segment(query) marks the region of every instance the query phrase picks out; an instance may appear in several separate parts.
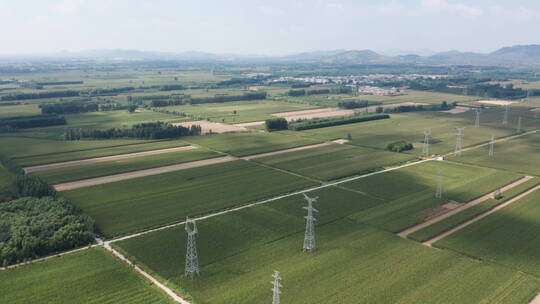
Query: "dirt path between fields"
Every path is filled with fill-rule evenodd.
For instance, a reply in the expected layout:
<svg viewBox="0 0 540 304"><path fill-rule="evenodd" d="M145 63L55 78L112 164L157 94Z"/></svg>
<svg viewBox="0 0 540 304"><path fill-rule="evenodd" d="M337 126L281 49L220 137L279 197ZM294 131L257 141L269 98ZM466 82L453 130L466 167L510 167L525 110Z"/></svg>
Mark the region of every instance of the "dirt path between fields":
<svg viewBox="0 0 540 304"><path fill-rule="evenodd" d="M493 191L465 204L464 204L441 215L437 216L419 224L412 227L406 229L398 233L398 236L405 238L409 235L417 231L436 223L445 219L455 214L474 206L479 204L493 197L493 196L496 191ZM531 176L526 176L512 183L507 185L500 189L502 193L511 189L528 181L534 177Z"/></svg>
<svg viewBox="0 0 540 304"><path fill-rule="evenodd" d="M103 245L106 250L107 250L117 257L117 258L131 266L134 270L143 276L163 291L175 301L179 303L186 304L191 304L179 296L173 291L169 288L164 285L152 276L138 266L133 264L132 262L119 252L110 246L110 242L105 242Z"/></svg>
<svg viewBox="0 0 540 304"><path fill-rule="evenodd" d="M481 214L474 218L462 224L457 226L452 229L433 238L427 241L423 242L424 245L430 246L434 243L456 232L461 230L474 223L479 221L484 218L501 209L502 209L515 202L535 191L540 189L540 185L539 185L523 193L492 209L486 212Z"/></svg>
<svg viewBox="0 0 540 304"><path fill-rule="evenodd" d="M86 187L120 181L125 180L154 175L183 170L198 167L228 162L238 159L230 156L226 156L224 157L220 157L197 161L162 167L154 168L131 172L83 180L58 184L52 186L58 191L63 191L76 189Z"/></svg>
<svg viewBox="0 0 540 304"><path fill-rule="evenodd" d="M23 170L27 173L37 172L42 171L54 169L63 168L81 165L125 159L133 158L142 156L153 155L196 149L198 148L194 146L190 145L186 146L155 150L123 154L102 157L86 159L71 161L55 163L48 164L35 166L25 167Z"/></svg>

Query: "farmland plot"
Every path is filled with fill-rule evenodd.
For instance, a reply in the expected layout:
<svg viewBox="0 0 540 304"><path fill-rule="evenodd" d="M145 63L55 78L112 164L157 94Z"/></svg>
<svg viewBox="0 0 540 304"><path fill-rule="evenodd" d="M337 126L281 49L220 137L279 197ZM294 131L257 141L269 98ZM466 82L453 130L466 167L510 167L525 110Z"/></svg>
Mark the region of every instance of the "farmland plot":
<svg viewBox="0 0 540 304"><path fill-rule="evenodd" d="M65 197L95 219L102 232L108 237L128 233L183 220L187 216L195 216L244 204L313 185L313 182L271 169L265 168L242 160L215 165L197 168L100 185L60 192Z"/></svg>
<svg viewBox="0 0 540 304"><path fill-rule="evenodd" d="M155 304L175 303L159 290L150 284L143 278L136 275L133 271L100 248L93 248L64 256L0 272L0 302L13 304L40 303L96 303Z"/></svg>

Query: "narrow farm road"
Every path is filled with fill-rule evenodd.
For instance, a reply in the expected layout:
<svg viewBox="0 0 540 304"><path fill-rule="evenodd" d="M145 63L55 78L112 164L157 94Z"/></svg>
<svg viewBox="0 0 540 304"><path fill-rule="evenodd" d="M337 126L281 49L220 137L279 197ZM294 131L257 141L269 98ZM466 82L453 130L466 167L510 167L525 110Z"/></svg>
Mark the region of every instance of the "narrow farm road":
<svg viewBox="0 0 540 304"><path fill-rule="evenodd" d="M58 184L52 186L58 191L63 191L76 189L86 187L114 182L131 179L177 171L198 167L216 164L232 161L238 159L230 156L223 157L220 157L197 161L190 162L168 166L148 169L138 171L130 172L107 176L77 181Z"/></svg>
<svg viewBox="0 0 540 304"><path fill-rule="evenodd" d="M139 152L109 156L94 158L71 161L55 163L47 164L43 165L33 166L22 168L26 173L30 173L54 169L63 168L87 164L91 164L96 163L110 161L133 158L142 156L153 155L182 151L196 149L197 147L190 145L186 146L155 150Z"/></svg>
<svg viewBox="0 0 540 304"><path fill-rule="evenodd" d="M110 242L104 242L103 247L110 252L122 261L133 267L134 270L143 276L155 285L162 290L168 295L175 301L182 304L191 304L179 296L172 290L164 285L145 271L138 266L134 265L132 262L119 252L110 246Z"/></svg>
<svg viewBox="0 0 540 304"><path fill-rule="evenodd" d="M428 220L419 224L406 229L398 233L398 236L405 238L409 235L417 231L436 223L462 211L479 204L493 197L495 190L463 205L441 215ZM500 189L502 193L503 192L507 191L533 178L532 176L526 176Z"/></svg>
<svg viewBox="0 0 540 304"><path fill-rule="evenodd" d="M535 191L540 189L540 185L539 185L523 193L492 209L454 228L431 239L422 243L425 245L430 246L434 243L458 231L459 231L472 224L479 221L484 218L499 210L504 208L509 205L517 201Z"/></svg>

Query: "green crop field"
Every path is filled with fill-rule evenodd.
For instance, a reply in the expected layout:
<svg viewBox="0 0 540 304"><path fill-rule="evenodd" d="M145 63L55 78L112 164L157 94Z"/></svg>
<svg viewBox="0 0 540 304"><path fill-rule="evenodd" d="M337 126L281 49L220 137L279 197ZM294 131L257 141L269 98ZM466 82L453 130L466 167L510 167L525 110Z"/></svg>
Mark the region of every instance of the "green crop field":
<svg viewBox="0 0 540 304"><path fill-rule="evenodd" d="M54 184L97 177L105 176L134 171L177 164L187 162L211 158L222 155L204 148L196 148L198 149L153 155L142 156L138 157L97 163L80 165L43 171L39 171L32 174L40 177L50 184Z"/></svg>
<svg viewBox="0 0 540 304"><path fill-rule="evenodd" d="M315 108L309 105L274 101L270 100L263 100L261 101L245 101L221 103L194 105L189 105L166 107L164 109L171 111L181 112L191 116L196 120L200 119L234 124L239 123L265 120L274 117L269 114L280 112L294 111Z"/></svg>
<svg viewBox="0 0 540 304"><path fill-rule="evenodd" d="M392 232L398 232L409 227L422 222L423 218L416 213L450 201L461 203L466 203L513 181L519 179L522 175L491 169L462 165L446 162L431 161L426 163L393 171L346 183L340 186L350 189L384 200L384 203L355 215L354 218ZM443 201L435 198L438 171L444 175L443 190Z"/></svg>
<svg viewBox="0 0 540 304"><path fill-rule="evenodd" d="M437 247L449 249L475 257L481 260L486 260L528 273L540 276L540 257L537 253L540 249L540 227L538 223L540 219L540 191L537 190L512 204L465 228L435 243Z"/></svg>
<svg viewBox="0 0 540 304"><path fill-rule="evenodd" d="M451 157L450 160L506 170L528 174L540 175L540 166L534 164L540 164L540 133L535 133L519 138L501 142L497 142L494 146L494 157L489 157L489 146L474 150L463 152L461 157Z"/></svg>
<svg viewBox="0 0 540 304"><path fill-rule="evenodd" d="M465 302L508 303L526 303L537 291L539 285L534 278L509 269L475 262L467 258L421 246L381 231L344 218L349 213L374 206L377 202L365 196L329 187L311 194L321 196L315 207L319 209L316 231L318 239L318 250L314 253L302 253L304 200L299 196L205 220L199 222L199 251L202 276L192 281L183 276L183 254L185 250L185 233L182 227L175 227L119 242L115 245L142 266L182 294L191 298L197 303L262 303L272 301L268 280L275 269L281 271L283 288L282 300L293 303L461 303ZM487 275L491 280L480 280Z"/></svg>
<svg viewBox="0 0 540 304"><path fill-rule="evenodd" d="M515 112L509 119L509 125L503 128L500 123L503 115L502 109L485 109L481 121L481 128L474 128L474 112L470 111L459 114L452 114L437 112L421 112L397 114L391 114L391 119L382 120L358 124L353 124L310 130L302 131L305 135L327 140L339 138L347 138L350 133L352 139L350 144L384 149L390 143L402 140L415 144L415 149L410 152L421 155L424 137L423 129L430 127L432 131L430 149L430 153L441 153L453 151L455 147L457 127L464 127L463 147L481 143L488 142L493 134L497 138L516 134L517 114L530 115L525 112ZM524 116L522 123L524 130L532 130L540 127L540 119L536 120L530 116Z"/></svg>
<svg viewBox="0 0 540 304"><path fill-rule="evenodd" d="M534 187L540 183L540 179L534 178L522 184L502 193L502 197L498 199L491 198L479 204L462 211L447 218L415 232L407 236L410 238L421 242L426 241L455 227L479 215L492 209L497 206Z"/></svg>
<svg viewBox="0 0 540 304"><path fill-rule="evenodd" d="M0 152L11 158L20 166L29 166L59 162L106 156L168 148L186 146L186 142L178 140L157 141L120 139L108 140L91 140L69 141L61 141L40 139L9 137L0 137L0 139L5 145L0 145Z"/></svg>
<svg viewBox="0 0 540 304"><path fill-rule="evenodd" d="M29 265L8 270L0 271L0 303L20 304L33 303L60 303L64 304L87 303L122 303L131 304L138 303L142 304L155 303L175 303L165 294L149 283L143 278L137 275L127 266L116 260L116 258L99 248L94 248Z"/></svg>
<svg viewBox="0 0 540 304"><path fill-rule="evenodd" d="M194 137L187 137L184 139L188 142L197 144L222 152L229 153L236 156L243 156L268 152L308 145L322 142L322 140L291 135L286 136L276 133L267 133L244 132L240 133L232 133L216 134Z"/></svg>
<svg viewBox="0 0 540 304"><path fill-rule="evenodd" d="M195 216L243 204L314 185L313 182L271 169L265 168L246 161L239 160L227 163L190 169L84 188L62 192L61 195L65 197L95 219L101 231L108 237L137 231L182 220L187 216Z"/></svg>
<svg viewBox="0 0 540 304"><path fill-rule="evenodd" d="M388 152L367 148L358 147L347 145L334 144L334 145L276 155L253 159L254 161L282 169L292 171L299 174L310 177L323 180L330 180L350 176L355 174L364 173L392 165L412 160L415 158L408 154Z"/></svg>
<svg viewBox="0 0 540 304"><path fill-rule="evenodd" d="M24 104L18 105L13 105L5 106L0 103L0 118L20 116L27 116L40 114L41 112L37 105L28 105Z"/></svg>

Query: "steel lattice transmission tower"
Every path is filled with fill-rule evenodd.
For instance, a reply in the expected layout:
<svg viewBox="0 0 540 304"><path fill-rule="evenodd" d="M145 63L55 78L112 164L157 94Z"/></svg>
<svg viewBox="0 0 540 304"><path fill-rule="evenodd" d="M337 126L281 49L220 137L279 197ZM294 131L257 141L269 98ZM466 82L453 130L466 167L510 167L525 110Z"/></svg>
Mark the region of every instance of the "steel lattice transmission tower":
<svg viewBox="0 0 540 304"><path fill-rule="evenodd" d="M475 123L475 127L478 128L480 127L480 116L481 112L482 112L480 108L478 108L475 110L476 114Z"/></svg>
<svg viewBox="0 0 540 304"><path fill-rule="evenodd" d="M315 230L314 223L316 220L314 216L313 217L313 212L319 212L313 207L313 203L317 201L318 197L311 198L304 194L304 197L308 203L308 207L302 207L308 211L306 218L305 216L306 222L306 226L304 242L303 247L303 251L311 252L316 249L315 242Z"/></svg>
<svg viewBox="0 0 540 304"><path fill-rule="evenodd" d="M495 137L496 136L492 135L489 145L489 156L492 157L494 156L494 151Z"/></svg>
<svg viewBox="0 0 540 304"><path fill-rule="evenodd" d="M457 132L456 141L455 153L453 154L456 156L461 156L462 148L462 138L464 134L464 128L456 128Z"/></svg>
<svg viewBox="0 0 540 304"><path fill-rule="evenodd" d="M195 275L199 275L199 268L197 248L196 241L196 235L198 231L195 221L191 220L187 217L185 225L185 229L187 233L187 245L185 265L185 276L193 279Z"/></svg>
<svg viewBox="0 0 540 304"><path fill-rule="evenodd" d="M281 277L279 273L279 271L275 270L273 275L272 276L274 280L270 283L273 284L272 292L273 290L273 299L272 304L280 304L280 300L281 288L282 286L280 282L281 281Z"/></svg>
<svg viewBox="0 0 540 304"><path fill-rule="evenodd" d="M531 97L531 90L529 90L531 89L527 90L527 105L531 105L532 104Z"/></svg>
<svg viewBox="0 0 540 304"><path fill-rule="evenodd" d="M503 126L507 126L508 124L508 120L509 108L508 104L504 106L504 112L502 124Z"/></svg>
<svg viewBox="0 0 540 304"><path fill-rule="evenodd" d="M521 133L522 131L522 118L520 115L518 118L517 131L516 129L517 133Z"/></svg>
<svg viewBox="0 0 540 304"><path fill-rule="evenodd" d="M431 128L425 128L424 131L424 136L425 134L424 140L423 151L423 155L429 155L429 144L431 132Z"/></svg>
<svg viewBox="0 0 540 304"><path fill-rule="evenodd" d="M442 199L443 189L443 185L444 177L441 171L438 171L437 174L437 187L435 197L440 200Z"/></svg>

